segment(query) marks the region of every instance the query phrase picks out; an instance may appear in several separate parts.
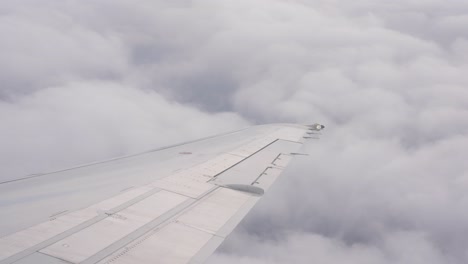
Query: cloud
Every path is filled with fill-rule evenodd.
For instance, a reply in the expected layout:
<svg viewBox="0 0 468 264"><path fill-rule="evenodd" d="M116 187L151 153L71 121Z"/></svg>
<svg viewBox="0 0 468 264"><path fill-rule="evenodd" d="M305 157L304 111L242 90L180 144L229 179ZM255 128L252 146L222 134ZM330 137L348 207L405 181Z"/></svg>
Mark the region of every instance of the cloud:
<svg viewBox="0 0 468 264"><path fill-rule="evenodd" d="M397 263L443 263L444 257L432 245L428 243L423 234L406 232L399 233L388 235L382 244L384 250L372 245L371 246L355 244L350 246L345 244L340 240L328 238L310 233L296 233L288 235L288 237L278 242L268 241L259 241L254 237L249 236L245 237L237 238L238 234L233 235L234 239L239 239L238 243L239 248L243 250L244 255L240 256L235 256L217 255L212 258L212 263L224 263L228 264L232 263L251 264L276 263L307 263L314 262L330 264L335 263L366 263L370 264ZM248 250L241 246L242 240L249 240L253 244ZM232 238L229 243L233 243Z"/></svg>
<svg viewBox="0 0 468 264"><path fill-rule="evenodd" d="M431 263L462 263L466 257L466 223L468 216L463 209L467 197L465 193L467 167L462 160L467 147L466 138L461 137L452 139L414 151L408 151L396 141L386 143L379 140L352 139L347 145L335 138L344 138L346 131L340 136L336 131L324 137L322 143L309 143L304 151L311 153L310 157L296 159L287 172L246 219L239 231L239 235L228 239L221 251L210 263L215 263L221 259L237 259L239 255L251 259L252 263L258 260L275 263L306 263L316 256L316 246L311 246L299 253L289 251L288 244L315 237L314 244L324 248L331 244L337 247L336 255L325 253L317 261L323 263L340 263L340 253L349 257L348 262L355 263L369 262L380 263L418 263L424 261ZM273 257L258 251L249 243L272 246ZM356 248L366 251L362 257L354 258Z"/></svg>
<svg viewBox="0 0 468 264"><path fill-rule="evenodd" d="M2 174L0 179L4 180L22 176L27 174L45 172L110 158L136 153L156 147L182 142L203 137L211 133L222 132L248 126L247 122L234 113L207 114L195 109L167 100L153 91L145 91L121 84L98 81L70 83L65 86L46 88L13 102L0 102L0 117L2 124L0 143L5 154L1 160Z"/></svg>
<svg viewBox="0 0 468 264"><path fill-rule="evenodd" d="M0 8L0 34L8 37L0 43L0 140L2 150L2 175L19 175L139 151L151 146L186 140L248 125L269 122L323 122L328 126L321 140L308 143L305 147L310 156L298 158L284 176L212 258L209 263L308 263L312 262L329 263L467 263L468 230L466 208L467 169L468 115L468 37L465 29L468 7L465 1L420 0L387 2L359 0L350 2L314 0L206 1L66 1L47 0L40 2L3 3Z"/></svg>

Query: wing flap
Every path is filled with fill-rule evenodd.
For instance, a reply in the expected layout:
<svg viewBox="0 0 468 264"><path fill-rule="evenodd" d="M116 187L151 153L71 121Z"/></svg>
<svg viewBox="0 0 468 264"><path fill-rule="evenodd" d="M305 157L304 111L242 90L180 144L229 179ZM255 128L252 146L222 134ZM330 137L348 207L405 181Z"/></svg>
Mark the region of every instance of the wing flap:
<svg viewBox="0 0 468 264"><path fill-rule="evenodd" d="M225 188L218 188L199 203L186 212L175 221L209 233L216 234L221 228L242 206L252 195L246 193Z"/></svg>
<svg viewBox="0 0 468 264"><path fill-rule="evenodd" d="M170 264L186 263L212 239L213 235L197 229L176 222L172 222L160 229L153 230L143 237L131 243L127 246L99 262L101 264L124 264L147 263L151 263Z"/></svg>
<svg viewBox="0 0 468 264"><path fill-rule="evenodd" d="M117 213L110 215L104 219L60 241L41 250L41 252L54 257L74 263L79 263L89 258L119 240L140 228L174 208L188 199L187 197L165 191L161 191Z"/></svg>
<svg viewBox="0 0 468 264"><path fill-rule="evenodd" d="M149 232L147 235L131 243L127 246L113 253L99 263L112 263L116 264L139 263L150 263L156 259L158 263L177 264L188 263L198 252L205 248L207 249L204 255L210 254L226 237L219 234L226 225L231 230L241 219L236 220L236 223L230 223L231 219L242 210L249 201L255 201L259 198L249 194L225 188L218 188L195 204L189 209L173 220L167 225ZM227 232L221 232L227 235Z"/></svg>
<svg viewBox="0 0 468 264"><path fill-rule="evenodd" d="M65 234L76 228L84 227L94 220L94 222L101 220L103 218L102 213L107 211L118 210L121 205L133 200L151 190L151 188L145 187L139 187L125 192L116 196L81 210L80 210L56 217L52 218L48 221L26 229L5 237L0 238L0 244L3 248L0 252L0 260L8 258L21 252L32 248L34 253L34 246L35 246L50 240L57 236Z"/></svg>

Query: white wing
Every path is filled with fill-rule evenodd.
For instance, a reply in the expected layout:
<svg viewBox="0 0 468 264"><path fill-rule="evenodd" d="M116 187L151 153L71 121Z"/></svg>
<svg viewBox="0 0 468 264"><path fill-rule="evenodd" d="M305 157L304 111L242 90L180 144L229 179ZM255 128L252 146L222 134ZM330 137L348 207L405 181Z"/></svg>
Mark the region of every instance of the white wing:
<svg viewBox="0 0 468 264"><path fill-rule="evenodd" d="M0 263L118 263L202 263L223 241L276 179L304 142L314 130L322 130L322 125L264 125L166 148L126 157L47 174L35 175L19 180L0 183Z"/></svg>

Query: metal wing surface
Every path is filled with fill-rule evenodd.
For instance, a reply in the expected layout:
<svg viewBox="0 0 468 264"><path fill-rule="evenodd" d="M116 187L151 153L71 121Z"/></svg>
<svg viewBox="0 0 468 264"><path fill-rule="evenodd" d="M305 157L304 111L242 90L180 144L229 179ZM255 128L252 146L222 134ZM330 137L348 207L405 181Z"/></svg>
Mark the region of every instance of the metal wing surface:
<svg viewBox="0 0 468 264"><path fill-rule="evenodd" d="M125 157L51 173L34 175L26 178L0 183L0 264L11 263L21 264L38 263L111 263L115 264L134 263L202 263L223 241L276 179L307 138L316 131L323 129L321 125L300 125L279 124L257 126L230 133Z"/></svg>

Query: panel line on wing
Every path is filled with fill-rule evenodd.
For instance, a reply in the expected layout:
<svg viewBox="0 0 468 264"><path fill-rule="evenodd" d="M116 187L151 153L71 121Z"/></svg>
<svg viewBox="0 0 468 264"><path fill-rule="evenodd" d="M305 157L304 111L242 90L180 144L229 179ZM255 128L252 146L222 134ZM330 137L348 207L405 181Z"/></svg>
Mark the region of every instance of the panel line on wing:
<svg viewBox="0 0 468 264"><path fill-rule="evenodd" d="M96 223L65 238L60 241L39 251L74 263L79 263L95 254L147 224L187 200L188 198L165 191L161 191L131 206Z"/></svg>
<svg viewBox="0 0 468 264"><path fill-rule="evenodd" d="M0 263L10 263L58 241L68 236L100 221L109 215L119 211L159 191L160 189L144 187L140 187L128 191L83 209L66 214L54 217L48 221L7 236L0 238L0 246L2 250L0 253Z"/></svg>
<svg viewBox="0 0 468 264"><path fill-rule="evenodd" d="M148 234L141 237L135 240L128 245L118 250L99 262L101 264L113 263L118 264L145 263L157 259L158 263L169 264L187 263L198 252L211 240L216 237L219 242L216 246L224 239L218 233L245 204L251 199L258 199L258 198L246 193L224 188L219 188L200 200L193 204L193 206L182 212L169 223L161 227L157 227Z"/></svg>
<svg viewBox="0 0 468 264"><path fill-rule="evenodd" d="M67 260L70 263L80 263L84 264L113 262L126 264L148 262L156 260L160 263L197 263L202 260L220 244L259 199L258 190L267 190L289 162L303 141L304 128L299 126L282 125L269 128L267 133L255 133L241 144L237 143L230 148L224 148L215 158L199 158L181 170L164 170L159 176L169 175L141 186L127 191L98 204L80 210L65 214L59 212L50 222L75 217L92 217L84 226L83 220L75 220L77 225L67 229L58 235L45 228L41 239L45 240L9 257L7 261L35 254L47 254L52 258ZM153 175L155 167L144 169L149 176ZM199 154L214 156L216 152ZM57 227L49 225L52 231ZM0 247L4 238L0 238ZM21 240L27 236L17 237Z"/></svg>

